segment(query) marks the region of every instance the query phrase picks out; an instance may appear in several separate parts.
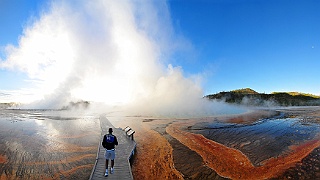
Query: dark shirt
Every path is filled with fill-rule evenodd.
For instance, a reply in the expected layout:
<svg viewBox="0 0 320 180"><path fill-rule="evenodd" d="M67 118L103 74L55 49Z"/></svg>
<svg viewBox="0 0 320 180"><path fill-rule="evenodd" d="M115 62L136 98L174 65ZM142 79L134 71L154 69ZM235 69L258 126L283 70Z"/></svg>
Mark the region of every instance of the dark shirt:
<svg viewBox="0 0 320 180"><path fill-rule="evenodd" d="M103 143L102 141L102 146L108 150L114 149L116 144L117 146L118 144L118 142L116 136L112 135L113 134L106 134L105 136L104 134ZM106 141L108 135L110 136L110 135L114 137L114 141L112 143L108 143L107 140Z"/></svg>

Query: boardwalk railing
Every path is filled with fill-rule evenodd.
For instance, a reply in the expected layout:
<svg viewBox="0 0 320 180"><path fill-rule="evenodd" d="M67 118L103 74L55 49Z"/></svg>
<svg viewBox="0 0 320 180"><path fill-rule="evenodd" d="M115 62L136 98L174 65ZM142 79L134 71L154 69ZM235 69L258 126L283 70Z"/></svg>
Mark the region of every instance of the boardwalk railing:
<svg viewBox="0 0 320 180"><path fill-rule="evenodd" d="M115 128L109 121L105 116L100 116L101 136L100 143L99 143L97 155L95 164L91 173L90 180L109 179L133 179L130 163L130 159L134 155L135 147L136 149L136 144L133 138L134 131L130 128L130 132L126 130L127 126L123 131L121 128ZM105 161L104 154L105 150L102 145L103 136L108 133L108 130L110 127L113 128L113 134L117 137L119 145L116 148L116 155L114 169L114 174L109 173L108 177L104 177L105 169ZM110 163L109 165L109 171L110 173Z"/></svg>

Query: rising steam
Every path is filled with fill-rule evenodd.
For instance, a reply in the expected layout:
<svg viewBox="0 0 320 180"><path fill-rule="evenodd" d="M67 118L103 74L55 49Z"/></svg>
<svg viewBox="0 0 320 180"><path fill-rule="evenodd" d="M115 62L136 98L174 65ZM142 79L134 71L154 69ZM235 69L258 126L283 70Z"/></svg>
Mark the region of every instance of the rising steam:
<svg viewBox="0 0 320 180"><path fill-rule="evenodd" d="M84 1L56 1L50 5L50 9L31 24L25 28L17 47L11 46L6 47L6 59L0 63L0 67L17 70L26 73L35 90L36 94L31 105L38 108L60 108L71 101L84 100L92 102L98 102L114 106L126 106L144 113L150 112L161 113L176 112L180 113L202 111L213 112L217 107L202 99L203 93L198 78L185 78L181 67L174 67L169 63L170 55L189 43L175 34L171 25L170 14L166 3L161 1L145 2L127 0L113 1L98 0L94 1Z"/></svg>

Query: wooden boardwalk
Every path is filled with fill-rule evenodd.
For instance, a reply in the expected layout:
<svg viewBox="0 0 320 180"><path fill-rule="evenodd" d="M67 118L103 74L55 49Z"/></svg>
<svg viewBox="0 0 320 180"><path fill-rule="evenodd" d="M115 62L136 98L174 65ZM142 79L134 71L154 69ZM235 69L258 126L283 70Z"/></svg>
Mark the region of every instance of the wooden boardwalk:
<svg viewBox="0 0 320 180"><path fill-rule="evenodd" d="M115 128L109 121L105 116L100 116L100 124L102 132L101 133L101 138L98 149L96 161L89 180L111 179L109 180L118 179L124 180L127 179L133 179L131 168L129 161L133 154L135 149L136 145L135 141L131 140L131 138L126 135L125 131L120 128ZM105 168L105 161L104 154L105 150L102 145L103 136L108 133L108 130L111 126L113 129L113 134L117 137L119 145L116 148L116 155L114 169L114 174L110 174L110 160L109 163L109 176L104 178Z"/></svg>

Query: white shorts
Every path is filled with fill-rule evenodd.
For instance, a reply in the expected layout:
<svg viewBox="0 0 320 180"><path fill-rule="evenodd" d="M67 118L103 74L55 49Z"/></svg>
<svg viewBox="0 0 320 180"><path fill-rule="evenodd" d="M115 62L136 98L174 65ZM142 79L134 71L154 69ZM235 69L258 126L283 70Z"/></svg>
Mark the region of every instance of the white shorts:
<svg viewBox="0 0 320 180"><path fill-rule="evenodd" d="M108 159L114 160L115 158L115 150L106 150L104 156L105 154L105 159L110 160Z"/></svg>

